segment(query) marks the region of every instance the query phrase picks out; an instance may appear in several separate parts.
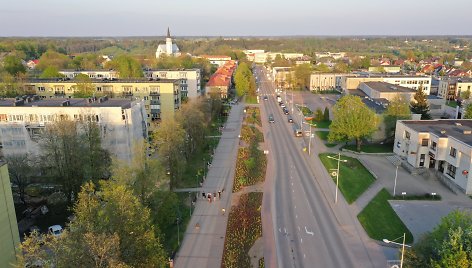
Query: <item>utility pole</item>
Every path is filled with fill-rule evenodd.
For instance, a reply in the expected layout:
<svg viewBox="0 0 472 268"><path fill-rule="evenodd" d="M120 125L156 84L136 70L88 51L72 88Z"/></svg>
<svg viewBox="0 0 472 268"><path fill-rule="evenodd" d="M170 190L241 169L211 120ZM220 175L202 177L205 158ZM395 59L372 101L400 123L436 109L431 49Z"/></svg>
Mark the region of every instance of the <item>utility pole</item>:
<svg viewBox="0 0 472 268"><path fill-rule="evenodd" d="M347 162L347 160L341 160L340 155L340 153L338 153L338 157L336 158L330 156L326 156L329 158L337 161L336 178L336 182L335 199L335 204L337 204L338 195L339 181L339 176L340 162Z"/></svg>

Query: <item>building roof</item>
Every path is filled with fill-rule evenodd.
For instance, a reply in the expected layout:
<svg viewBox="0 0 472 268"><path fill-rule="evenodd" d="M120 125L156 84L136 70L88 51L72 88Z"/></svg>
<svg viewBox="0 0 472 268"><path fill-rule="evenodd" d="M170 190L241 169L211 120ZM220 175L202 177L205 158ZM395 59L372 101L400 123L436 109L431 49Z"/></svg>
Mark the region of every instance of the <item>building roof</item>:
<svg viewBox="0 0 472 268"><path fill-rule="evenodd" d="M209 59L219 59L229 60L233 59L229 56L223 55L202 55L199 57Z"/></svg>
<svg viewBox="0 0 472 268"><path fill-rule="evenodd" d="M181 80L182 79L160 79L160 78L152 80L145 78L135 79L137 78L133 79L129 78L131 79L117 79L111 80L95 79L91 79L90 83L175 83ZM47 78L49 79L29 79L29 80L25 82L25 84L32 83L71 83L75 84L79 81L59 78L60 79L51 79Z"/></svg>
<svg viewBox="0 0 472 268"><path fill-rule="evenodd" d="M431 133L439 137L451 137L464 143L472 147L472 134L467 134L472 132L472 120L462 119L438 119L436 120L402 120L401 122L410 128L418 132Z"/></svg>
<svg viewBox="0 0 472 268"><path fill-rule="evenodd" d="M373 82L366 82L360 83L366 85L372 89L377 91L380 92L389 92L408 93L414 93L417 91L416 90L409 88L384 82L379 82L375 81Z"/></svg>
<svg viewBox="0 0 472 268"><path fill-rule="evenodd" d="M233 74L233 73L237 66L235 61L229 61L224 64L224 65L217 69L217 70L210 78L207 84L206 85L207 87L218 86L229 86L231 82L231 78Z"/></svg>
<svg viewBox="0 0 472 268"><path fill-rule="evenodd" d="M133 101L129 99L123 99L119 98L113 99L106 99L100 102L98 98L88 98L53 98L34 100L33 98L28 102L24 101L22 105L14 105L17 99L13 98L5 98L0 100L0 107L13 107L17 108L22 107L65 107L63 108L72 107L120 107L125 109L130 108ZM64 105L64 101L69 101L69 105Z"/></svg>

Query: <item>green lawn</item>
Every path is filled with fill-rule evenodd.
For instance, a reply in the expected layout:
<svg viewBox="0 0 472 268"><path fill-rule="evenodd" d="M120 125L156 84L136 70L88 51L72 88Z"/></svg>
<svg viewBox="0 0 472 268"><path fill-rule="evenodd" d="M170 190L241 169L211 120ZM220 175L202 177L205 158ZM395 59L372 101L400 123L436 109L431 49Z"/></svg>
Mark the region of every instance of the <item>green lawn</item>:
<svg viewBox="0 0 472 268"><path fill-rule="evenodd" d="M451 101L447 101L446 104L451 107L454 108L458 107L457 106L457 102L453 100Z"/></svg>
<svg viewBox="0 0 472 268"><path fill-rule="evenodd" d="M369 236L374 239L379 240L385 239L392 240L402 236L406 232L406 243L413 243L413 237L411 233L394 211L387 201L393 197L383 188L377 195L363 210L358 216L359 221L363 226ZM401 239L395 242L401 243Z"/></svg>
<svg viewBox="0 0 472 268"><path fill-rule="evenodd" d="M255 96L251 96L247 95L245 99L245 103L250 104L257 104L257 97Z"/></svg>
<svg viewBox="0 0 472 268"><path fill-rule="evenodd" d="M331 123L331 121L318 121L312 120L311 122L312 124L316 124L316 128L329 128L329 127Z"/></svg>
<svg viewBox="0 0 472 268"><path fill-rule="evenodd" d="M316 134L321 140L326 141L327 141L329 133L329 131L317 131L315 132Z"/></svg>
<svg viewBox="0 0 472 268"><path fill-rule="evenodd" d="M311 93L316 94L329 94L338 95L342 94L338 91L333 89L334 90L317 90L311 91Z"/></svg>
<svg viewBox="0 0 472 268"><path fill-rule="evenodd" d="M339 144L333 143L326 143L325 146L331 148L336 146Z"/></svg>
<svg viewBox="0 0 472 268"><path fill-rule="evenodd" d="M344 196L347 202L350 204L354 202L375 180L371 173L356 159L351 157L341 156L341 160L347 160L347 163L342 162L340 163L339 184L339 188L341 192ZM319 155L321 161L329 173L332 173L331 169L336 169L337 165L337 161L329 158L327 156L337 157L337 154L323 153ZM333 177L333 181L337 178Z"/></svg>
<svg viewBox="0 0 472 268"><path fill-rule="evenodd" d="M393 150L393 144L389 144L391 143L387 144L373 144L361 145L361 152L370 153L391 153ZM353 151L357 151L356 145L346 145L342 148Z"/></svg>

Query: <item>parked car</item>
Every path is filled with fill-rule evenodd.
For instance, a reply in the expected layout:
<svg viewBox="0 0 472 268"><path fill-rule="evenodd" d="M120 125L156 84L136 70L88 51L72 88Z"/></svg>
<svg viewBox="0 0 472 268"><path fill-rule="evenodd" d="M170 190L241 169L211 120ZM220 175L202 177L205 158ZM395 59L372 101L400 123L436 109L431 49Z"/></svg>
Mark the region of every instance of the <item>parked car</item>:
<svg viewBox="0 0 472 268"><path fill-rule="evenodd" d="M270 114L268 119L269 123L275 123L274 117L273 114Z"/></svg>
<svg viewBox="0 0 472 268"><path fill-rule="evenodd" d="M293 123L293 119L291 115L289 115L288 114L287 119L289 123Z"/></svg>
<svg viewBox="0 0 472 268"><path fill-rule="evenodd" d="M62 226L60 225L53 225L48 228L48 232L54 235L55 236L60 236L62 234L63 230Z"/></svg>

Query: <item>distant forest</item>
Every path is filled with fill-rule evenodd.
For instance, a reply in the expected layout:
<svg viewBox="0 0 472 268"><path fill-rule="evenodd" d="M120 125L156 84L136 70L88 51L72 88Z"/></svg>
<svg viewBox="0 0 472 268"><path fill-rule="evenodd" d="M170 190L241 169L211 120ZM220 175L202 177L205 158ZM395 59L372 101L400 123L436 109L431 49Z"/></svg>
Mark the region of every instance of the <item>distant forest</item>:
<svg viewBox="0 0 472 268"><path fill-rule="evenodd" d="M194 55L211 54L229 55L237 58L238 56L235 52L247 49L263 49L267 51L288 52L299 52L311 56L316 52L326 51L337 52L342 51L354 55L380 55L400 57L408 51L414 51L418 58L423 58L450 53L464 59L471 58L472 37L428 37L423 37L275 37L271 38L267 37L175 37L175 41L182 52ZM152 58L159 43L165 42L162 37L133 37L75 38L6 38L0 38L0 53L21 52L19 56L25 60L37 59L48 50L54 50L58 52L70 55L85 53L90 53L117 56L123 54L144 58Z"/></svg>

